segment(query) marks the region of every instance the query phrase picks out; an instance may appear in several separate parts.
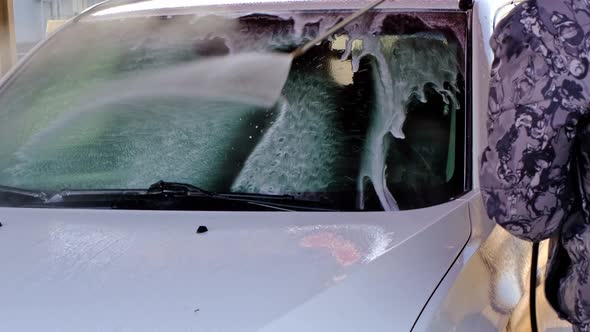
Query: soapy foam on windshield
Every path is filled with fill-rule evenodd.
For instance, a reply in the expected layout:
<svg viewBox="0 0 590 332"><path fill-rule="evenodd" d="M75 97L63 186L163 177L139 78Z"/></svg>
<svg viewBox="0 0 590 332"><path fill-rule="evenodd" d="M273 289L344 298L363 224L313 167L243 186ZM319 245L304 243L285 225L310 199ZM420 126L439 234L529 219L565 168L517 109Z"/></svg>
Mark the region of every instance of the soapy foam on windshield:
<svg viewBox="0 0 590 332"><path fill-rule="evenodd" d="M399 210L398 204L387 185L386 176L387 167L386 163L388 146L386 136L390 135L399 139L404 139L403 127L406 117L406 106L412 97L416 97L422 102L426 102L424 91L425 86L430 84L443 98L447 112L452 108L458 109L460 105L455 96L458 90L456 80L460 70L456 57L457 52L441 34L433 33L419 33L409 36L379 36L387 14L375 12L366 14L342 30L348 38L342 60L352 59L353 72L358 72L362 58L371 57L376 91L376 107L373 113L365 147L362 153L361 171L357 180L358 186L358 208L364 209L366 178L371 181L382 206L387 210ZM320 33L341 19L343 14L331 16L330 19L317 21L300 14L288 16L295 19L295 33L303 38L304 27L311 24L320 24ZM461 44L465 39L459 38ZM360 48L353 47L360 44Z"/></svg>
<svg viewBox="0 0 590 332"><path fill-rule="evenodd" d="M83 97L77 110L66 114L32 137L28 144L35 144L43 139L45 135L61 128L84 113L102 111L107 106L149 98L160 97L203 98L203 100L229 102L267 108L272 107L279 98L283 86L287 79L291 65L291 60L288 55L271 53L264 54L250 53L244 53L236 55L213 57L191 63L167 67L142 73L138 76L109 82L106 86L96 88L89 97L96 96L102 96L100 100L88 105ZM252 77L256 77L257 84L252 84Z"/></svg>
<svg viewBox="0 0 590 332"><path fill-rule="evenodd" d="M365 192L364 179L370 179L384 208L388 210L398 210L397 204L385 181L387 157L387 135L402 139L404 135L402 128L405 121L405 107L412 93L425 102L423 91L425 84L432 84L447 101L449 109L459 105L454 98L456 89L453 85L460 70L457 64L456 53L445 38L438 35L417 35L412 37L376 36L380 33L386 14L372 13L343 30L342 34L350 36L343 59L351 59L354 72L359 71L361 59L371 59L375 81L376 106L371 121L362 155L361 170L357 180L359 193L359 207L363 207ZM172 66L153 73L152 79L143 81L139 78L135 81L123 80L114 84L119 87L134 86L135 92L120 88L98 104L114 103L141 97L164 96L195 97L195 88L191 79L199 76ZM273 158L273 151L262 151L266 143L274 140L270 135L281 131L281 136L288 137L301 133L301 128L290 126L279 119L268 131L246 163L241 174L234 183L234 188L249 188L259 192L277 193L282 182L278 176L275 186L270 185L272 176L249 179L245 175L261 168L254 166L261 161L255 161L264 152ZM318 27L314 35L330 27L346 15L336 14L319 18L315 15L288 15L293 18L295 35L282 41L288 43L300 43L312 37L308 35L310 26ZM227 94L227 86L209 81L201 81L203 89L196 93L201 97L224 98L239 102L268 105L268 100L277 99L277 95L265 96L268 90L261 91L261 99L239 99L240 94ZM231 53L247 50L259 50L264 43L248 42L249 37L238 38L239 34L224 33L223 37L226 41ZM281 104L280 111L283 117L298 110L305 111L305 121L314 121L314 113L304 99ZM46 133L60 128L83 112L92 112L101 107L90 107L63 117L35 136L30 143L43 138ZM330 182L330 174L325 178L289 178L293 185L300 188L325 188ZM329 161L335 159L338 148L334 147L319 155L322 159L305 158L299 161L291 160L297 169L296 163L310 163L312 159L320 165L324 164L326 173L330 173ZM260 64L267 67L254 70L246 69L256 73L257 80L264 72L276 77L275 66L269 66L269 59L260 58ZM280 170L280 166L269 163L261 163L271 176L284 174L289 169ZM334 131L327 126L319 134L319 143L333 138ZM334 110L322 100L318 100L314 109L321 110L319 118L325 107L328 113ZM211 66L207 71L217 73L220 68ZM273 36L272 44L279 44L282 40ZM309 174L314 167L301 167ZM305 186L298 181L310 181ZM254 89L261 85L247 86ZM282 67L288 73L288 65ZM295 152L302 147L296 145ZM232 63L225 61L224 66ZM218 89L210 89L213 85Z"/></svg>
<svg viewBox="0 0 590 332"><path fill-rule="evenodd" d="M424 35L421 36L402 37L395 41L389 43L373 39L363 39L364 50L357 57L372 56L376 87L376 108L373 113L362 160L360 176L358 180L359 196L359 207L363 208L364 197L365 179L370 179L382 205L388 210L397 210L398 206L386 183L387 135L400 139L404 139L403 127L406 117L406 106L412 97L417 97L420 101L425 102L424 87L431 84L444 99L448 109L453 108L458 109L460 105L455 96L458 88L455 84L458 73L458 66L454 51L450 53L444 40Z"/></svg>
<svg viewBox="0 0 590 332"><path fill-rule="evenodd" d="M239 192L256 192L268 194L295 193L303 193L308 194L328 192L331 186L342 182L339 170L347 161L340 152L347 149L343 133L338 129L334 83L320 74L301 74L295 73L287 84L286 95L278 107L279 115L246 161L239 175L232 186L232 190Z"/></svg>

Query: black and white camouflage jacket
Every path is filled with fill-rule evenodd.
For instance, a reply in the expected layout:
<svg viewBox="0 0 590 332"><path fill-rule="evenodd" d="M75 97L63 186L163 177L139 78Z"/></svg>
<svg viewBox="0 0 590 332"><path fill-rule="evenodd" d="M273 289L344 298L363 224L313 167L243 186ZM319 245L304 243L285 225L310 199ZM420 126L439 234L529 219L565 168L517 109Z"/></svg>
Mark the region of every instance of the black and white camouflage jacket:
<svg viewBox="0 0 590 332"><path fill-rule="evenodd" d="M487 122L488 145L481 158L481 182L483 197L489 216L514 235L535 242L552 237L550 260L546 285L548 299L559 313L574 324L579 331L590 331L590 208L587 204L590 192L590 123L589 119L590 91L590 0L529 0L520 4L498 24L491 41L495 58L492 69Z"/></svg>

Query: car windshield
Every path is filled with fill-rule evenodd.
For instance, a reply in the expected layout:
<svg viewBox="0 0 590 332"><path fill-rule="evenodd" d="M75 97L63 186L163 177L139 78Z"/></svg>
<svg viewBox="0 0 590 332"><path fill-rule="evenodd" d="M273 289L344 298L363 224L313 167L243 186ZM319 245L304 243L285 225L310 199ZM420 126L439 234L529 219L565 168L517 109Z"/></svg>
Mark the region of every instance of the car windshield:
<svg viewBox="0 0 590 332"><path fill-rule="evenodd" d="M350 11L306 11L257 14L197 13L187 11L171 15L128 15L81 20L69 25L38 50L0 90L0 185L37 191L128 189L146 188L159 180L191 184L210 192L288 195L309 200L326 199L342 210L391 210L420 208L448 201L466 191L466 121L468 114L465 92L467 14L450 11L424 12L389 12L385 10L370 13L295 61L279 102L274 107L266 108L189 94L153 95L132 84L120 85L153 70L199 61L208 57L244 52L291 51L330 27Z"/></svg>

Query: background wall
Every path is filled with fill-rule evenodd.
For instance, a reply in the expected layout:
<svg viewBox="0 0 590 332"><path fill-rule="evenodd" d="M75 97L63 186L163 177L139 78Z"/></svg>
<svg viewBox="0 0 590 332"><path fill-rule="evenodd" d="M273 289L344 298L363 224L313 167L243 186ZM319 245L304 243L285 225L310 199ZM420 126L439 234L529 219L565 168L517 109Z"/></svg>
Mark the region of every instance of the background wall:
<svg viewBox="0 0 590 332"><path fill-rule="evenodd" d="M16 0L14 4L15 28L16 32L17 52L20 57L43 38L46 33L47 21L51 20L68 19L76 15L88 7L102 1L103 0Z"/></svg>

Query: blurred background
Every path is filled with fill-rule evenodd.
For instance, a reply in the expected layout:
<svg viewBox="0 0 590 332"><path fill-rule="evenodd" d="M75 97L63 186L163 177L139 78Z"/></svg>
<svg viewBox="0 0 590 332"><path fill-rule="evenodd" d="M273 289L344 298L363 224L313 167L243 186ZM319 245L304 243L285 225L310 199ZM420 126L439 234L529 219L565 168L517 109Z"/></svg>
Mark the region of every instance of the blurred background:
<svg viewBox="0 0 590 332"><path fill-rule="evenodd" d="M0 0L0 74L6 73L10 68L19 58L23 56L49 33L57 28L66 20L78 14L90 6L103 1L101 0Z"/></svg>
<svg viewBox="0 0 590 332"><path fill-rule="evenodd" d="M47 33L52 31L64 21L80 13L88 7L93 5L103 0L13 0L16 45L17 57L24 55L27 51L43 38Z"/></svg>

